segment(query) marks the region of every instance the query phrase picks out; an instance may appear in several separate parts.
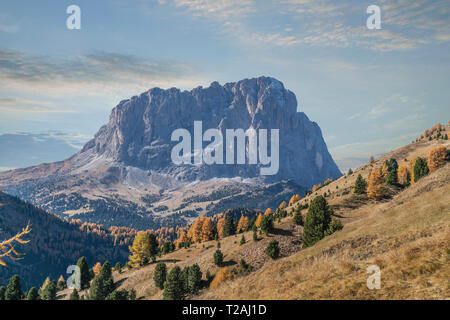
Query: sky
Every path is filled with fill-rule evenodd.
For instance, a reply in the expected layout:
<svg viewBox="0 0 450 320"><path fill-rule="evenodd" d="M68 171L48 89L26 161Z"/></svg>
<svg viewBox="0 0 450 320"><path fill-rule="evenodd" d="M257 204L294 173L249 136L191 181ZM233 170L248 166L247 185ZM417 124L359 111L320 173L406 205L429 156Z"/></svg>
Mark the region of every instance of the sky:
<svg viewBox="0 0 450 320"><path fill-rule="evenodd" d="M10 148L23 148L23 144L13 142L17 137L32 141L52 143L60 139L71 148L49 148L47 158L36 156L31 162L62 160L93 136L108 120L111 109L121 101L154 87L190 89L216 81L222 84L264 75L276 78L297 95L298 109L319 124L330 152L342 170L361 165L372 155L380 155L410 142L428 127L450 120L450 50L450 2L418 0L379 1L285 0L275 1L253 0L123 0L97 1L77 0L30 1L17 0L0 3L0 138L0 151L7 142ZM81 30L68 30L66 8L76 4L81 10ZM366 11L369 5L380 6L381 29L368 29L365 22L371 14ZM12 167L13 150L0 156L0 170ZM26 147L33 153L34 147Z"/></svg>

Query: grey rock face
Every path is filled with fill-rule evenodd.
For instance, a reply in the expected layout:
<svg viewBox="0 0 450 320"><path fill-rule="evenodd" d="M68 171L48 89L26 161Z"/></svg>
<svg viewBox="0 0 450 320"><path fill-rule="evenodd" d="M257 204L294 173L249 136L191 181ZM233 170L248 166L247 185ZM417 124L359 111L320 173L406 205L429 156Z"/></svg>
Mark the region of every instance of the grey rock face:
<svg viewBox="0 0 450 320"><path fill-rule="evenodd" d="M189 91L181 91L175 88L165 90L154 88L130 99L121 101L112 111L110 119L71 161L81 166L86 164L86 159L103 158L127 167L134 167L161 175L167 175L181 182L188 182L196 180L205 180L216 177L227 177L258 178L265 182L271 182L291 179L301 186L310 187L329 178L336 178L342 175L329 153L318 125L310 120L303 112L297 112L297 101L293 92L286 90L280 81L269 77L260 77L222 85L214 81L208 88L199 87ZM203 132L207 129L216 128L222 131L225 139L225 129L279 129L279 157L280 161L278 174L271 176L260 176L259 164L229 165L174 165L171 159L171 150L178 142L171 142L171 134L175 129L182 128L189 130L193 138L193 124L199 119L203 124ZM203 148L209 143L205 142Z"/></svg>

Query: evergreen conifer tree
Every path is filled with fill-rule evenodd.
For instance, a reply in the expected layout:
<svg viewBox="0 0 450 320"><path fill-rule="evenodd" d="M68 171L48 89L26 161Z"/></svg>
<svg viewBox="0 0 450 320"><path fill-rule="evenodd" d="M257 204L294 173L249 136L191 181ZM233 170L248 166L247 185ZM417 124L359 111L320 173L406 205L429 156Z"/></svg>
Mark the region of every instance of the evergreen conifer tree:
<svg viewBox="0 0 450 320"><path fill-rule="evenodd" d="M80 285L82 289L88 288L91 278L92 280L91 275L86 257L83 256L77 261L77 265L80 269ZM73 284L68 284L71 285Z"/></svg>
<svg viewBox="0 0 450 320"><path fill-rule="evenodd" d="M185 294L183 288L183 283L181 277L181 271L180 267L176 266L170 271L170 272L167 277L167 279L165 283L164 282L164 287L163 298L166 300L184 300L185 296Z"/></svg>
<svg viewBox="0 0 450 320"><path fill-rule="evenodd" d="M164 287L164 282L166 281L167 275L167 268L165 263L159 262L161 263L158 263L155 269L154 275L153 277L155 284L158 288L163 289Z"/></svg>
<svg viewBox="0 0 450 320"><path fill-rule="evenodd" d="M358 174L355 184L354 190L356 194L364 194L366 190L367 184L365 180L363 178L361 174Z"/></svg>
<svg viewBox="0 0 450 320"><path fill-rule="evenodd" d="M323 196L316 196L312 201L307 214L304 228L303 243L304 247L308 247L311 246L324 237L326 232L329 228L330 223L331 221L332 209L328 206L327 202Z"/></svg>
<svg viewBox="0 0 450 320"><path fill-rule="evenodd" d="M5 300L21 300L22 296L22 289L20 279L21 278L17 275L13 275L10 279L10 280L6 288L5 295Z"/></svg>
<svg viewBox="0 0 450 320"><path fill-rule="evenodd" d="M25 299L34 301L35 300L39 300L39 295L38 291L36 287L33 287L28 291L27 298Z"/></svg>

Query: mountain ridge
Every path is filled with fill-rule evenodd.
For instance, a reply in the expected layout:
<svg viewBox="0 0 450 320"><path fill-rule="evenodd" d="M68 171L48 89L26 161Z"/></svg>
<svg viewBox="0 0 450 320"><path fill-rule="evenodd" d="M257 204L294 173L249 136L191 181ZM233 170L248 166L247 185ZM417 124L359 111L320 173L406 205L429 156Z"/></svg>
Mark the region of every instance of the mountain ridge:
<svg viewBox="0 0 450 320"><path fill-rule="evenodd" d="M198 215L218 212L217 202L231 197L228 208L247 207L252 210L278 205L274 202L255 202L250 193L271 195L265 199L279 199L284 194L275 195L270 192L272 184L284 184L290 180L291 192L303 194L315 184L340 177L341 173L328 151L319 126L303 113L297 111L297 100L294 93L286 89L280 81L269 77L260 77L228 83L222 86L214 81L208 88L198 87L186 92L173 88L166 90L154 88L132 98L123 100L112 110L108 123L100 128L94 138L85 144L81 151L63 161L0 173L0 187L10 194L18 196L60 216L74 216L86 221L104 224L107 218L114 224L119 219L120 225L141 229L180 224L190 220L190 213L194 212ZM170 140L172 131L182 127L192 134L194 121L202 121L204 129L216 129L222 132L228 129L279 129L279 170L276 175L260 176L261 163L194 165L174 164L171 159L171 149L176 143ZM217 191L224 196L218 199L211 202L186 203L185 198ZM232 185L239 188L241 192L232 194L224 191ZM248 158L249 152L247 147L244 154ZM151 202L142 200L151 198Z"/></svg>

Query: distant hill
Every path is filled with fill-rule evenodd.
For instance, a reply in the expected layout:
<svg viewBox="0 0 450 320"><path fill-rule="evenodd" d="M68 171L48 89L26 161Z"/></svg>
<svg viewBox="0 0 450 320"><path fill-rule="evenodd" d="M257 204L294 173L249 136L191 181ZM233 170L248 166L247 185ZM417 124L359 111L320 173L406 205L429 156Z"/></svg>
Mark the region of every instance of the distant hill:
<svg viewBox="0 0 450 320"><path fill-rule="evenodd" d="M17 251L24 254L23 259L18 261L5 260L7 267L0 266L0 285L6 285L12 275L19 274L23 285L26 289L32 286L40 286L47 276L56 279L61 275L67 279L66 269L69 265L76 264L78 257L86 256L91 267L95 262L108 260L112 263L119 261L124 262L128 255L128 250L125 244L118 241L107 231L98 226L90 229L76 222L67 222L58 217L19 199L0 192L0 240L7 239L18 232L30 222L32 232L26 236L30 243L15 246Z"/></svg>

